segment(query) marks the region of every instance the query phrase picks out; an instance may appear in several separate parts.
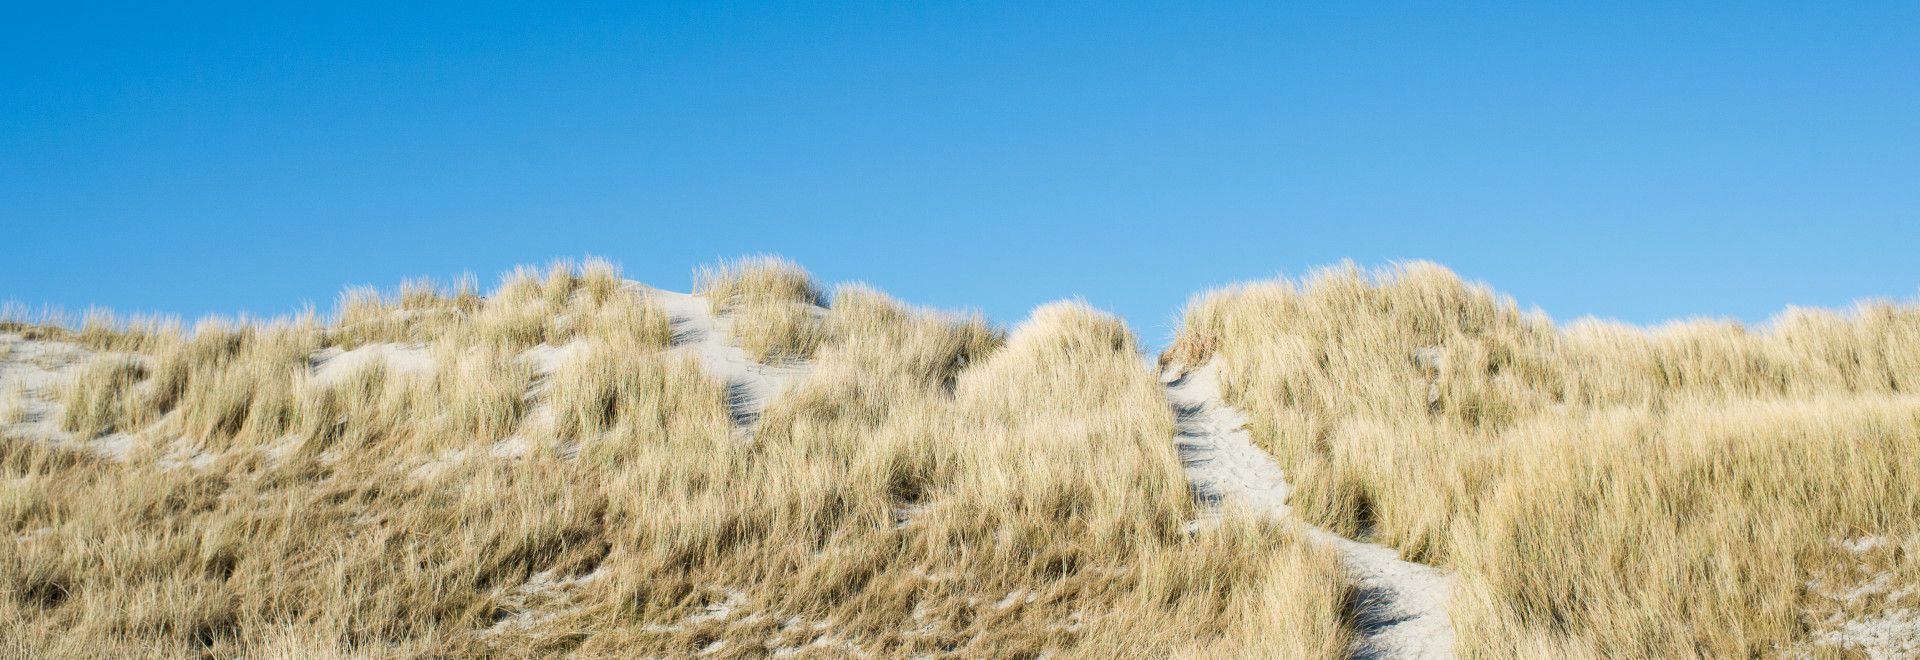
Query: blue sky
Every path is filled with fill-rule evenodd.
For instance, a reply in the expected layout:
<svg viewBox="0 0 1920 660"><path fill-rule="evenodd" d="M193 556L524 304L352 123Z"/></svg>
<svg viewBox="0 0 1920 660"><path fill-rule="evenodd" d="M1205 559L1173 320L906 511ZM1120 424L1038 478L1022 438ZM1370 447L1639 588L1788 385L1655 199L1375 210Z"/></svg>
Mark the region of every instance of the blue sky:
<svg viewBox="0 0 1920 660"><path fill-rule="evenodd" d="M487 281L512 265L592 253L620 261L634 279L684 289L694 266L728 256L772 251L796 259L827 281L864 280L916 304L977 308L1008 324L1042 301L1077 296L1126 316L1151 344L1165 339L1186 296L1214 285L1352 260L1435 259L1561 318L1594 315L1644 323L1700 314L1761 321L1787 304L1838 306L1866 296L1914 297L1920 283L1920 3L1610 3L1603 7L1236 3L866 3L654 4L626 8L475 3L311 3L306 7L10 6L0 37L0 300L181 314L289 312L308 300L326 309L342 287L472 271Z"/></svg>

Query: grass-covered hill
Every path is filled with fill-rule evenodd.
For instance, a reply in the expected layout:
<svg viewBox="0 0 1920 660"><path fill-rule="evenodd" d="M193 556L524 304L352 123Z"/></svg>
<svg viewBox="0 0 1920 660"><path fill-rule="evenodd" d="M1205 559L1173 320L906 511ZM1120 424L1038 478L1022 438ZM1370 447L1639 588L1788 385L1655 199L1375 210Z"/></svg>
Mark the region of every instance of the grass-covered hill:
<svg viewBox="0 0 1920 660"><path fill-rule="evenodd" d="M1051 303L1006 329L972 315L914 309L862 285L825 288L789 262L754 258L702 270L691 294L650 289L599 260L514 271L492 288L412 282L391 293L350 289L331 312L268 320L67 319L7 313L0 345L0 657L1313 657L1439 653L1478 657L1774 657L1920 654L1920 307L1873 301L1846 312L1794 309L1759 329L1702 320L1648 329L1593 321L1559 324L1432 264L1327 269L1300 280L1249 283L1196 296L1158 370L1120 320L1078 303Z"/></svg>

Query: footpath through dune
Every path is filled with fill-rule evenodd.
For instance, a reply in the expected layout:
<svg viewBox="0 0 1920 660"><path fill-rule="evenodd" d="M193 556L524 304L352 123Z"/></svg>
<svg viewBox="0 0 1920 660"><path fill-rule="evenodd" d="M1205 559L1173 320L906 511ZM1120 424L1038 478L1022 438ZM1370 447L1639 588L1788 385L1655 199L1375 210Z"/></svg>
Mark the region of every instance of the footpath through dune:
<svg viewBox="0 0 1920 660"><path fill-rule="evenodd" d="M1245 428L1246 416L1223 401L1215 362L1190 370L1174 364L1163 375L1167 395L1177 414L1176 446L1194 493L1214 506L1227 501L1276 518L1290 516L1287 500L1290 489L1280 465L1270 455L1253 444ZM1359 542L1302 522L1301 526L1313 540L1337 549L1358 591L1356 619L1359 637L1352 651L1357 658L1453 658L1453 631L1447 615L1450 578L1433 567L1401 560L1396 551L1380 545Z"/></svg>
<svg viewBox="0 0 1920 660"><path fill-rule="evenodd" d="M714 314L709 298L699 295L655 289L630 281L628 286L641 287L670 317L673 351L694 356L706 371L726 382L730 409L737 431L750 438L753 425L766 403L785 390L809 371L807 365L800 363L770 365L756 362L742 348L730 342L732 318Z"/></svg>

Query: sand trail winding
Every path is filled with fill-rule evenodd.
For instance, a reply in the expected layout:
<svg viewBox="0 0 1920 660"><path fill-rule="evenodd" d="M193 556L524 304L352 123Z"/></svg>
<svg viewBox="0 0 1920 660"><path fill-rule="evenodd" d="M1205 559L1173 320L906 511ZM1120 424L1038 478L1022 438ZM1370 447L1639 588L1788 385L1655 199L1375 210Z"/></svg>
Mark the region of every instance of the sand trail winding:
<svg viewBox="0 0 1920 660"><path fill-rule="evenodd" d="M1165 375L1166 392L1179 420L1175 442L1187 476L1196 494L1214 505L1230 502L1279 519L1291 515L1287 500L1290 489L1282 469L1272 456L1252 443L1244 414L1224 402L1219 385L1217 364L1211 363L1190 370L1175 364ZM1352 653L1358 658L1452 658L1453 634L1447 612L1450 578L1433 567L1401 560L1392 548L1352 540L1318 527L1300 523L1310 537L1337 550L1358 591L1357 627L1360 637Z"/></svg>

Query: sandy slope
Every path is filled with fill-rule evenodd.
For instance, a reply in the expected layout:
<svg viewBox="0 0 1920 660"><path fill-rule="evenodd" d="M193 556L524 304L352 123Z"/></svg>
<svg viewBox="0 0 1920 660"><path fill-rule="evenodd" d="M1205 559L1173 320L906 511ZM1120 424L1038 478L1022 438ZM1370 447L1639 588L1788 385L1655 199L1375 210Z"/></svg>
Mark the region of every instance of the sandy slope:
<svg viewBox="0 0 1920 660"><path fill-rule="evenodd" d="M1231 502L1278 518L1291 513L1286 501L1290 488L1279 465L1270 455L1252 444L1243 414L1227 405L1221 397L1216 364L1183 371L1178 364L1168 370L1167 394L1178 415L1177 447L1195 492L1212 503ZM1358 542L1304 523L1309 536L1338 550L1356 584L1361 608L1358 617L1361 638L1353 652L1357 658L1452 658L1453 635L1446 608L1449 590L1449 577L1432 567L1400 560L1396 551L1383 546Z"/></svg>
<svg viewBox="0 0 1920 660"><path fill-rule="evenodd" d="M750 437L752 424L765 404L810 371L804 363L769 365L757 363L730 341L731 318L715 314L706 298L696 295L655 289L630 281L625 286L649 294L669 314L674 340L669 352L692 355L709 373L726 381L733 418L743 438ZM57 388L97 353L74 343L27 339L15 333L0 333L0 398L0 409L18 409L17 420L0 420L0 429L57 442L74 440L57 426L61 411ZM309 357L310 384L322 385L377 364L398 372L417 373L432 370L433 358L426 346L374 343L348 350L326 348ZM541 380L579 353L579 342L557 346L541 345L528 350L523 356L533 363ZM131 445L131 434L117 433L86 441L87 447L109 457L124 460ZM493 449L496 456L514 456L524 450L524 439L508 438ZM535 399L543 382L530 393Z"/></svg>
<svg viewBox="0 0 1920 660"><path fill-rule="evenodd" d="M391 343L374 343L347 350L334 347L321 350L309 357L310 386L324 386L366 368L379 364L393 374L414 374L430 372L435 364L430 353L424 346L413 346Z"/></svg>
<svg viewBox="0 0 1920 660"><path fill-rule="evenodd" d="M19 397L6 403L18 413L13 430L33 437L52 437L59 433L57 421L60 411L57 402L57 389L60 383L83 364L90 353L80 346L64 342L28 340L14 333L0 333L0 386L0 396Z"/></svg>
<svg viewBox="0 0 1920 660"><path fill-rule="evenodd" d="M765 404L807 373L808 367L803 364L766 365L753 361L744 350L730 342L731 318L714 314L707 298L696 295L649 288L630 281L627 286L642 288L667 312L671 320L673 351L694 355L709 373L727 381L729 402L736 425L743 434L750 434L751 427Z"/></svg>
<svg viewBox="0 0 1920 660"><path fill-rule="evenodd" d="M60 386L98 353L69 342L27 339L15 333L0 333L0 398L0 410L16 410L16 419L0 419L0 430L31 438L39 438L54 442L75 442L73 435L61 429L59 421L64 411L59 392ZM78 442L86 449L115 460L124 460L132 445L132 435L120 432Z"/></svg>

